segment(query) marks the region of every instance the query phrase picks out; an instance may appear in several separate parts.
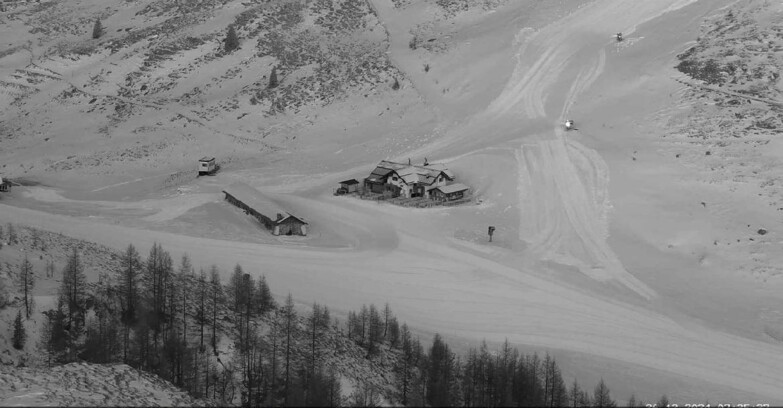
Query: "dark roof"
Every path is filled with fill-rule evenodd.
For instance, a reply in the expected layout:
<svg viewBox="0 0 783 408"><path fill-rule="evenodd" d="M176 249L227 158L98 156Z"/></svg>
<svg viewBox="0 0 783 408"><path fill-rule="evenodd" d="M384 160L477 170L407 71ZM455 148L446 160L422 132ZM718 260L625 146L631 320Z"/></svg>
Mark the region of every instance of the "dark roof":
<svg viewBox="0 0 783 408"><path fill-rule="evenodd" d="M206 157L206 156L198 160L201 162L206 162L213 161L216 159L213 157Z"/></svg>
<svg viewBox="0 0 783 408"><path fill-rule="evenodd" d="M379 166L374 169L370 175L370 177L382 178L387 176L395 170L386 168Z"/></svg>
<svg viewBox="0 0 783 408"><path fill-rule="evenodd" d="M276 223L281 222L290 217L295 218L305 224L308 224L303 218L295 216L283 210L274 202L262 194L261 192L246 184L241 182L236 182L227 187L222 192L233 197L259 213L267 217ZM275 219L277 214L282 214L284 217L280 220Z"/></svg>
<svg viewBox="0 0 783 408"><path fill-rule="evenodd" d="M470 188L469 187L463 184L459 183L455 183L449 185L436 187L435 189L440 190L442 193L447 194L463 191L467 190Z"/></svg>
<svg viewBox="0 0 783 408"><path fill-rule="evenodd" d="M355 179L352 179L348 180L342 181L338 184L343 184L350 185L359 184L359 182Z"/></svg>

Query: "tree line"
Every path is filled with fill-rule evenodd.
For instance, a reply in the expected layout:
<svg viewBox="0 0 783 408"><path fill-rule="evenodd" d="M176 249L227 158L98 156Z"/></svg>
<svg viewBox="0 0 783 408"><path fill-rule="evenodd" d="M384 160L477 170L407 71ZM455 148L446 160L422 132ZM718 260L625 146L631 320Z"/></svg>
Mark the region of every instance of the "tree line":
<svg viewBox="0 0 783 408"><path fill-rule="evenodd" d="M239 401L244 405L339 405L342 399L337 373L317 365L314 357L308 365L294 363L303 359L294 356L293 335L298 332L299 320L290 294L284 306L277 305L263 275L257 279L236 265L227 285L223 285L217 265L196 273L186 254L175 268L171 255L156 242L144 260L133 245L129 245L120 258L120 268L100 275L98 283L87 283L80 255L74 248L62 270L62 279L55 307L44 312L45 320L39 343L46 365L63 364L76 361L99 363L121 362L158 375L198 398L205 397L228 403ZM311 319L314 340L329 322L328 309L317 306ZM264 329L272 333L263 336Z"/></svg>
<svg viewBox="0 0 783 408"><path fill-rule="evenodd" d="M332 318L328 308L314 303L307 313L298 312L290 293L282 305L276 303L264 275L252 276L237 263L225 285L215 264L197 273L186 254L176 266L170 254L156 242L144 260L132 244L123 251L117 270L102 272L97 283L87 283L80 254L74 249L66 261L55 307L42 313L46 316L39 341L47 365L81 361L100 363L120 362L159 375L195 397L245 405L316 406L374 406L383 402L407 406L584 406L609 407L617 405L603 379L593 388L584 388L576 380L567 385L553 356L521 353L506 342L500 350L490 350L486 343L458 356L438 333L425 347L405 323L400 324L387 303L382 309L372 304L348 313L345 325ZM391 381L384 385L358 379L352 394L342 395L340 375L324 356L334 354L333 345L325 340L340 336L363 350L365 360L386 362Z"/></svg>
<svg viewBox="0 0 783 408"><path fill-rule="evenodd" d="M547 353L543 359L537 354L523 354L505 342L499 352L490 351L485 341L479 348L470 348L465 356L458 356L439 334L435 334L431 344L425 349L418 338L413 336L407 324L399 325L387 304L381 314L374 305L348 314L348 337L367 350L368 357L378 353L381 348L386 347L398 351L393 367L395 382L394 392L390 399L396 403L407 406L501 407L506 406L529 407L559 407L563 406L584 407L613 407L617 405L602 379L590 393L588 389L583 389L576 380L568 388L554 358Z"/></svg>

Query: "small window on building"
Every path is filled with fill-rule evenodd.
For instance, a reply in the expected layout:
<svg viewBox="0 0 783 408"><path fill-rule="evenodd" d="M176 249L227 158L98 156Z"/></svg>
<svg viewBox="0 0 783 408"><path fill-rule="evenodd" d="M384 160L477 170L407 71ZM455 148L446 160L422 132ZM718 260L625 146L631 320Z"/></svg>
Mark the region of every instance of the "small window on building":
<svg viewBox="0 0 783 408"><path fill-rule="evenodd" d="M398 177L397 176L393 176L393 181L398 181Z"/></svg>
<svg viewBox="0 0 783 408"><path fill-rule="evenodd" d="M444 179L442 175L439 177L439 182L443 182L443 178Z"/></svg>

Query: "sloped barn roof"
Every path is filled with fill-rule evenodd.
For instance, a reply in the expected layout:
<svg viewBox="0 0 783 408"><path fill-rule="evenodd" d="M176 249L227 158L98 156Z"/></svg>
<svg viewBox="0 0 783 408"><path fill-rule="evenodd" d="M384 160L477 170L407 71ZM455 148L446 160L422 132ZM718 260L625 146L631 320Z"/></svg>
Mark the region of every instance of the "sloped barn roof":
<svg viewBox="0 0 783 408"><path fill-rule="evenodd" d="M233 197L259 213L269 218L274 222L279 223L291 217L295 218L305 224L308 223L302 218L291 214L281 208L273 201L254 188L242 182L236 182L225 188L223 192ZM282 220L276 220L276 214L283 214Z"/></svg>

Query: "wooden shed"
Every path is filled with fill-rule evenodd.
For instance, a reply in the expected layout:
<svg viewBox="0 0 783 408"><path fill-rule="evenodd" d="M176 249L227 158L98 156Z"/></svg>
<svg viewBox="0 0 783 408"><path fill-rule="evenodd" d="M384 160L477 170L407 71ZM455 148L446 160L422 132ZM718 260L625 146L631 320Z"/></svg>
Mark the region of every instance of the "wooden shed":
<svg viewBox="0 0 783 408"><path fill-rule="evenodd" d="M6 192L10 190L11 186L10 182L6 179L3 179L1 176L0 179L0 192Z"/></svg>
<svg viewBox="0 0 783 408"><path fill-rule="evenodd" d="M341 181L340 184L340 188L344 189L346 193L350 193L355 192L358 190L359 182L355 179L351 179L349 180Z"/></svg>
<svg viewBox="0 0 783 408"><path fill-rule="evenodd" d="M452 201L462 199L469 188L469 187L463 184L459 183L455 183L449 185L436 187L430 190L430 198L437 200L446 201Z"/></svg>
<svg viewBox="0 0 783 408"><path fill-rule="evenodd" d="M232 204L244 210L246 214L253 216L275 235L299 235L306 236L308 223L303 218L295 216L279 208L278 205L266 197L260 192L252 187L244 183L238 182L227 187L223 191L225 195L225 199Z"/></svg>

